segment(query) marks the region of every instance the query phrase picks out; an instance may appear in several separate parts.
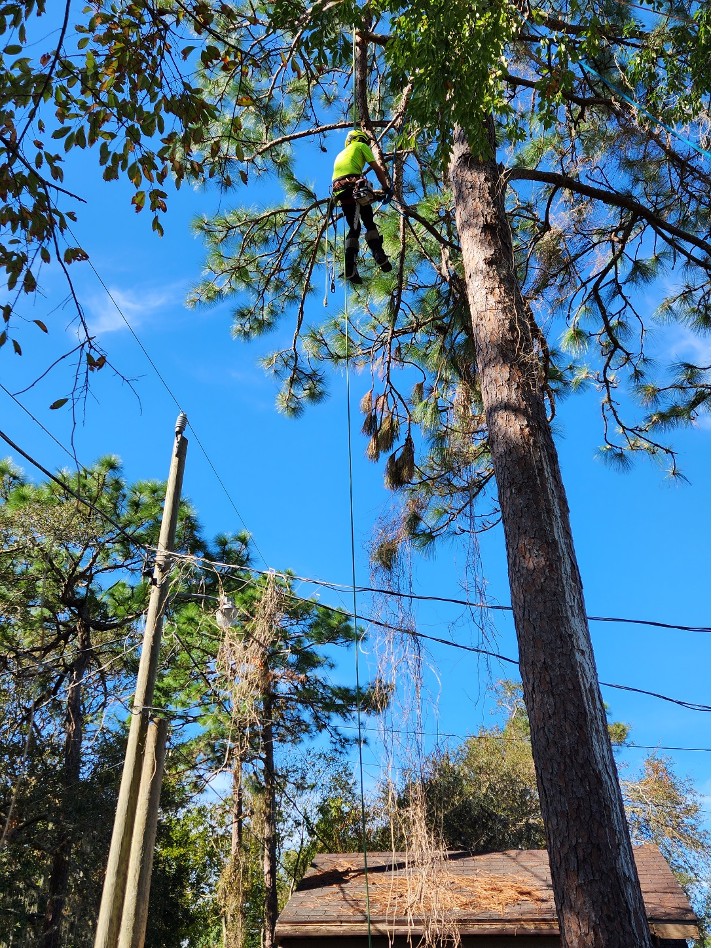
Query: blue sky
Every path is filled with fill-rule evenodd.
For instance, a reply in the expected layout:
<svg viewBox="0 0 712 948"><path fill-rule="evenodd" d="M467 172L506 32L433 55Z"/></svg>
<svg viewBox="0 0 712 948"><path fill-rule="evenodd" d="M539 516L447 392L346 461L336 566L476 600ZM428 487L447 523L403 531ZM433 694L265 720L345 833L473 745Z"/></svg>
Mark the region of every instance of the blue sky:
<svg viewBox="0 0 712 948"><path fill-rule="evenodd" d="M340 373L331 378L331 398L291 421L274 410L275 386L257 364L260 355L276 346L273 338L251 345L231 341L229 307L188 311L183 300L200 273L204 248L189 230L194 215L230 205L231 197L186 189L171 194L164 239L151 234L149 216L132 211L128 187L102 182L92 153L69 156L66 185L88 198L75 229L83 247L192 424L185 488L209 534L246 528L254 535L256 567L290 568L300 576L348 584L351 577L345 379ZM602 438L597 398L591 393L569 397L560 407L555 428L589 614L646 619L685 625L709 626L709 424L706 418L694 429L674 435L688 484L670 484L662 470L642 460L626 475L606 467L595 455ZM105 370L97 374L76 437L77 454L85 464L108 452L122 457L128 479L165 478L177 408L88 264L71 267L90 325L113 362L136 390ZM594 621L591 630L601 679L708 705L710 635ZM513 667L450 648L433 646L428 657L437 671L426 675L431 694L423 726L428 733L464 735L494 723L491 685L512 673ZM643 695L603 688L612 718L632 725L631 741L648 746L710 747L709 715ZM13 393L23 388L72 343L71 309L58 309L67 291L52 267L43 274L44 296L36 299L36 316L52 324L48 338L30 326L23 337L24 356L0 349L1 381ZM383 486L381 468L365 460L363 440L355 429L353 459L358 583L369 585L368 545L375 522L393 500ZM413 558L413 590L422 594L464 599L468 594L465 543L443 544L433 558ZM50 469L71 464L67 455L1 391L2 430ZM420 632L470 645L482 645L484 635L466 608L423 602L414 607ZM69 412L48 410L49 403L67 394L69 377L64 363L20 399L65 446L70 440ZM490 603L507 605L509 597L501 529L478 538L481 569ZM507 612L486 615L487 648L516 658L514 632ZM670 751L677 771L692 776L701 794L709 795L709 753ZM657 330L656 346L684 358L701 344L693 337L668 327ZM313 166L320 194L325 194L332 159L341 146L340 134L326 139L328 153L305 156ZM322 272L309 316L314 321L337 312L340 293L322 308ZM350 598L303 583L297 591L348 607ZM368 780L376 779L382 758L376 741L365 751ZM344 656L334 676L353 684L353 656ZM352 381L355 428L359 427L357 403L368 382L357 376ZM375 672L373 649L367 644L362 657L363 678ZM648 751L631 749L621 755L634 771ZM197 442L196 433L231 497L224 494ZM258 204L265 194L256 185L249 198ZM367 615L371 605L363 596L358 611Z"/></svg>

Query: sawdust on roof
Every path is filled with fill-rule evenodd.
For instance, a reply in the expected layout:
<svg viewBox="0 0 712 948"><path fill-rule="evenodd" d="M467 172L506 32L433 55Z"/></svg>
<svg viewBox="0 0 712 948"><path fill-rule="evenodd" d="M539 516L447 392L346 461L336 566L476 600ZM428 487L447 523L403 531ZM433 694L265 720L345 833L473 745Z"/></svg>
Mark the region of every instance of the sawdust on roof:
<svg viewBox="0 0 712 948"><path fill-rule="evenodd" d="M424 877L401 870L386 877L369 872L368 881L370 909L379 915L399 917L419 914L419 910L437 904L439 909L451 912L476 910L502 913L510 905L522 902L543 903L550 901L550 894L522 878L482 873L472 876L442 871ZM334 862L333 867L342 877L329 883L329 887L339 886L364 873L363 865L344 861Z"/></svg>

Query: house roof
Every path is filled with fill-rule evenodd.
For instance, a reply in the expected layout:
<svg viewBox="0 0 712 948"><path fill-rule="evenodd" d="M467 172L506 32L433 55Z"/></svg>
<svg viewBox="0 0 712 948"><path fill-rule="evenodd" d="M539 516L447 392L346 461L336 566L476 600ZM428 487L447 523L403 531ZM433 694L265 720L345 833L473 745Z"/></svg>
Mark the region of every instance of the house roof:
<svg viewBox="0 0 712 948"><path fill-rule="evenodd" d="M511 850L475 856L456 852L447 853L445 864L419 888L412 871L410 884L405 854L380 852L368 853L368 884L372 934L395 936L413 934L423 929L425 919L441 913L457 925L460 935L559 934L548 857L545 850ZM363 856L355 853L318 855L277 920L276 939L366 935L366 885ZM649 844L633 849L651 930L663 938L697 937L696 919L688 901L658 848Z"/></svg>

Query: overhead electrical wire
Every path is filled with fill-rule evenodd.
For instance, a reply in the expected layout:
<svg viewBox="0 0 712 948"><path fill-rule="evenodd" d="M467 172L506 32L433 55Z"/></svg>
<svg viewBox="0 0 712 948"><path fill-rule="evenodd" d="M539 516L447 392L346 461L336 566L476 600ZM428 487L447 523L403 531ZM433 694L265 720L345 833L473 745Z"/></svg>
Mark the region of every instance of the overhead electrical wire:
<svg viewBox="0 0 712 948"><path fill-rule="evenodd" d="M71 458L74 463L78 465L78 461L74 453L60 441L13 393L8 390L2 382L0 382L0 388L4 391L6 395L14 401L22 411L26 413L36 425L40 427L51 439L55 444Z"/></svg>
<svg viewBox="0 0 712 948"><path fill-rule="evenodd" d="M272 573L284 579L317 586L339 592L350 591L351 587L346 584L302 576L291 572L265 571L250 567L227 563L189 554L175 554L179 558L188 559L211 566L242 572L249 572L261 575ZM364 586L356 586L357 593L374 593L388 597L411 599L416 601L439 602L486 610L512 612L513 606L470 601L465 599L410 593L402 593L378 587ZM698 633L712 633L711 627L692 626L640 619L614 617L586 616L589 621L642 625L657 627L664 629L686 631Z"/></svg>
<svg viewBox="0 0 712 948"><path fill-rule="evenodd" d="M86 259L92 271L147 360L164 388L180 412L184 413L188 419L188 424L198 446L237 517L251 537L253 546L266 565L267 561L260 549L229 491L202 442L195 427L190 421L188 413L184 411L179 400L165 379L142 341L134 329L107 285L92 262L91 258ZM69 226L68 231L79 246L78 239Z"/></svg>
<svg viewBox="0 0 712 948"><path fill-rule="evenodd" d="M447 737L461 740L478 739L488 739L492 735L462 734L451 732L430 732L423 730L383 727L371 727L361 724L361 731L379 732L384 730L390 733L407 736L416 734L433 737ZM687 752L710 752L712 748L663 745L659 744L651 745L645 745L626 741L616 746L616 749L627 749ZM193 667L201 674L210 691L217 692L212 683L200 671L200 667L195 661L192 655L190 646L179 637L178 640L186 652ZM675 699L634 688L628 689L627 686L609 685L610 687L621 688L638 692L678 703ZM301 700L298 696L282 693L274 696L279 700L286 701L294 701ZM495 739L507 742L519 742L528 743L527 739L515 738L508 738L502 735L496 735ZM174 711L170 709L159 708L155 709L178 717L185 715L185 711ZM356 730L358 725L337 724L336 728ZM447 644L469 649L470 647L457 645L446 640L437 640ZM351 710L356 711L359 706L354 706Z"/></svg>
<svg viewBox="0 0 712 948"><path fill-rule="evenodd" d="M80 495L62 480L54 475L20 447L0 429L0 438L60 487L111 525L133 546L144 553L154 550L136 540L117 522L93 503ZM411 630L403 630L415 637L463 650L484 655L515 665L519 664L517 660L492 651L459 643ZM598 682L603 686L650 696L696 711L711 711L710 706L673 698L659 693L624 685L604 682ZM259 573L263 571L251 570L247 567L238 567L233 564L219 563L186 554L170 553L173 558L207 562L213 565L219 565L232 569ZM382 622L374 618L355 615L356 619L387 628L394 628L390 624ZM349 614L338 608L321 603L320 607L349 618ZM276 573L284 578L299 579L297 577ZM304 602L304 597L293 597ZM355 591L360 587L354 587Z"/></svg>
<svg viewBox="0 0 712 948"><path fill-rule="evenodd" d="M156 552L156 548L141 543L132 537L111 518L91 501L80 495L61 479L51 473L40 463L0 431L0 437L37 469L118 530L130 542L145 553ZM340 583L271 570L262 570L252 567L228 563L194 555L172 552L172 557L220 567L232 571L238 571L266 575L271 571L282 578L343 592L352 588ZM386 596L428 602L438 602L494 611L513 612L513 606L476 602L457 598L411 593L402 593L377 587L357 586L356 591L360 593L373 593ZM712 631L709 627L660 622L655 620L597 616L587 616L588 621L651 626L658 628L708 634ZM0 382L0 387L46 432L69 457L76 462L76 457L17 399ZM251 534L251 543L255 544Z"/></svg>
<svg viewBox="0 0 712 948"><path fill-rule="evenodd" d="M513 658L483 647L473 646L434 636L411 629L403 629L373 617L365 616L356 613L355 618L360 621L416 638L431 641L438 644L481 655L513 665L519 666L519 661ZM642 694L675 704L690 710L708 712L712 710L710 706L671 697L660 693L631 686L599 681L600 686ZM310 602L347 620L351 620L354 616L341 608L322 603L315 603L293 593L284 594L298 602Z"/></svg>
<svg viewBox="0 0 712 948"><path fill-rule="evenodd" d="M471 646L467 646L444 639L439 639L409 630L403 630L405 634L428 639L450 646L480 653L518 665L515 660L490 651ZM644 745L625 741L620 748L700 752L709 752L711 748L657 745ZM677 704L681 703L678 699L637 688L602 682L599 684L623 690L628 690L664 700ZM443 736L461 739L479 736L440 732L432 733L422 731L425 736ZM393 630L393 625L357 615L358 620L374 623ZM694 710L710 710L705 706L684 702L682 706ZM334 607L324 606L322 607L337 613L346 618L352 618L348 613ZM406 735L415 732L401 729L384 728L393 733ZM189 655L190 662L196 667L188 645L180 639L179 640ZM283 700L300 700L294 695L283 694L276 696ZM291 598L301 602L306 601L294 594L286 594ZM384 730L383 726L376 729L363 726L362 730ZM214 690L210 682L204 678L210 689ZM338 727L349 727L346 725L338 725ZM355 706L352 710L358 710Z"/></svg>
<svg viewBox="0 0 712 948"><path fill-rule="evenodd" d="M80 503L99 516L116 529L123 538L144 554L152 550L133 537L107 513L96 506L96 503L83 497L64 481L52 473L39 462L26 452L0 429L0 438L7 443L10 447L52 481L73 497Z"/></svg>
<svg viewBox="0 0 712 948"><path fill-rule="evenodd" d="M362 730L379 733L383 731L401 736L419 736L441 738L450 738L464 741L475 740L490 740L505 743L519 743L530 744L531 742L525 738L514 738L508 737L503 734L463 734L439 731L409 730L396 728L372 727L365 725ZM626 742L613 744L614 751L631 749L642 750L685 752L712 752L712 747L691 747L656 745L645 745L624 741ZM347 725L339 724L335 727L350 730L355 729L355 725Z"/></svg>
<svg viewBox="0 0 712 948"><path fill-rule="evenodd" d="M42 473L120 532L134 547L147 554L156 552L157 548L141 543L129 534L104 511L97 507L95 503L80 495L64 481L55 475L0 430L0 438ZM282 578L343 592L352 589L344 584L272 570L264 570L215 560L205 557L173 551L171 557L232 571L252 573L259 575L273 573ZM373 593L386 596L422 601L440 602L485 610L513 612L513 606L476 602L457 598L398 592L377 587L365 586L356 586L357 593ZM617 617L587 616L588 621L651 626L658 628L710 634L710 627L684 625L651 620ZM51 434L47 432L74 461L74 455ZM40 427L45 428L32 414L19 403ZM374 621L363 617L358 617L365 621ZM1 382L0 386L7 392Z"/></svg>
<svg viewBox="0 0 712 948"><path fill-rule="evenodd" d="M358 616L360 620L383 627L400 631L407 635L465 651L484 655L519 667L519 660L480 647L467 645L449 640L408 629L399 630L392 625L373 618ZM690 710L706 712L712 711L712 706L691 702L635 687L599 681L600 686L615 688L620 690L638 693L657 698L680 706ZM347 617L343 610L323 604L319 604L324 608Z"/></svg>
<svg viewBox="0 0 712 948"><path fill-rule="evenodd" d="M386 731L390 733L407 736L418 734L423 736L452 738L460 740L479 740L490 739L493 735L464 734L440 731L434 732L410 729L386 727L371 727L362 724L361 730L375 732ZM626 741L616 745L615 749L628 749L679 752L711 752L711 747L695 747L657 744L647 745ZM205 675L200 665L193 657L191 646L179 636L175 627L173 632L196 672L201 676L209 691L221 698L213 683ZM152 709L177 718L187 717L189 723L195 723L197 719L187 713L189 709L175 710L164 707L156 707ZM503 735L495 735L494 739L506 742L529 743L525 738L509 738ZM282 693L274 696L279 700L286 701L301 700L298 696ZM677 703L676 699L632 688L631 690ZM358 725L337 724L336 729L357 729ZM458 645L446 640L436 640L441 642L470 650L472 647ZM610 685L611 687L629 690L626 686ZM357 711L357 705L350 710Z"/></svg>

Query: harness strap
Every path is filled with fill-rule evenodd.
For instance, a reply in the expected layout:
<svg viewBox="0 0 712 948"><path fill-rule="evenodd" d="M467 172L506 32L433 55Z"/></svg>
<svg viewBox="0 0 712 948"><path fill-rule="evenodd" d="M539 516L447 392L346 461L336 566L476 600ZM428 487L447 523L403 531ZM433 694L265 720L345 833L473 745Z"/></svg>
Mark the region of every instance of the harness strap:
<svg viewBox="0 0 712 948"><path fill-rule="evenodd" d="M363 175L354 174L335 179L332 183L332 193L336 196L341 191L355 186L358 182L364 180Z"/></svg>

